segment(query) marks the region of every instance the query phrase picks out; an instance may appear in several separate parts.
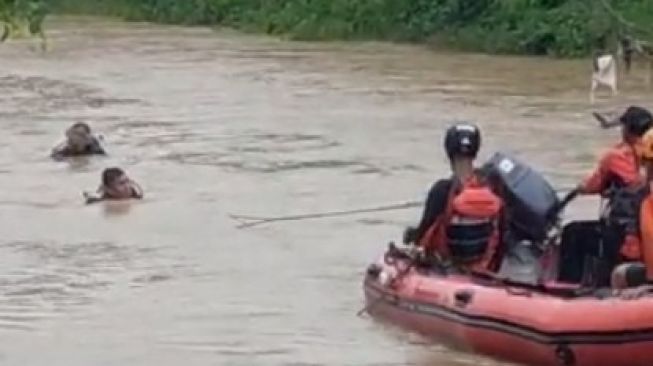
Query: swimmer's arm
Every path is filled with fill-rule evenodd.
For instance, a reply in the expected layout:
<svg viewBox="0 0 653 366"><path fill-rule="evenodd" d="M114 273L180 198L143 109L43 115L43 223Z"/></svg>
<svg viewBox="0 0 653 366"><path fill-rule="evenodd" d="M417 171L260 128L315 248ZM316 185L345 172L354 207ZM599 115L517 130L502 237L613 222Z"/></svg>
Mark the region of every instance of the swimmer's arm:
<svg viewBox="0 0 653 366"><path fill-rule="evenodd" d="M106 155L106 151L105 150L102 146L99 139L98 138L94 138L92 143L91 146L91 153L101 155Z"/></svg>
<svg viewBox="0 0 653 366"><path fill-rule="evenodd" d="M67 146L65 142L56 146L51 150L50 157L54 159L61 159L67 156L68 154Z"/></svg>
<svg viewBox="0 0 653 366"><path fill-rule="evenodd" d="M136 182L132 181L132 186L133 198L139 199L143 199L144 195L143 190Z"/></svg>
<svg viewBox="0 0 653 366"><path fill-rule="evenodd" d="M87 204L91 204L99 202L105 200L101 197L92 195L87 192L83 192L83 195L85 199L85 203Z"/></svg>

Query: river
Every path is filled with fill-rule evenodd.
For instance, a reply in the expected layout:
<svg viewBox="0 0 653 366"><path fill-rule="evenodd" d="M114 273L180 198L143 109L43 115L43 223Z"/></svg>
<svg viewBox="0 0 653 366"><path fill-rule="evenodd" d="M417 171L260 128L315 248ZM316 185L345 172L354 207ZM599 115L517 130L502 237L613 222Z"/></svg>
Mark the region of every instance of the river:
<svg viewBox="0 0 653 366"><path fill-rule="evenodd" d="M590 170L602 148L617 138L617 131L601 131L588 113L589 62L459 54L411 46L380 43L302 43L220 30L149 25L94 18L56 18L48 23L51 50L42 55L31 41L12 41L0 46L0 227L0 362L4 365L93 366L126 365L340 365L363 366L400 365L499 365L491 360L449 350L412 334L355 314L363 305L361 282L365 266L421 214L415 209L309 221L284 222L240 230L228 214L279 215L359 208L423 199L430 184L448 171L441 145L443 128L456 119L478 122L484 133L483 158L498 149L509 149L536 167L561 188L569 187ZM81 191L96 189L102 168L120 165L146 189L144 202L84 206ZM110 156L56 163L48 158L50 148L62 139L66 126L84 120L102 135ZM616 99L602 98L596 109L615 112L633 102L645 103L648 97L642 81L631 78ZM573 204L571 215L596 215L596 201Z"/></svg>

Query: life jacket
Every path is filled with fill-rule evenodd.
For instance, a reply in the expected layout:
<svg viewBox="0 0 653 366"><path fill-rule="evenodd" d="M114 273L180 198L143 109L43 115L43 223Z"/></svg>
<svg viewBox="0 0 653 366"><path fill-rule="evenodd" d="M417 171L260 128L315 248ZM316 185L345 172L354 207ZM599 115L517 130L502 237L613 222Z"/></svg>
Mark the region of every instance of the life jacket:
<svg viewBox="0 0 653 366"><path fill-rule="evenodd" d="M608 200L608 202L603 214L603 218L607 224L619 227L623 232L623 236L620 248L620 253L626 260L635 261L641 259L640 220L640 209L643 201L649 193L649 187L644 182L643 175L628 183L620 179L613 179L605 194ZM634 163L639 167L639 162L636 154Z"/></svg>
<svg viewBox="0 0 653 366"><path fill-rule="evenodd" d="M609 196L609 199L604 218L609 225L616 226L623 230L623 238L620 250L621 255L628 260L638 260L641 258L640 239L640 211L643 200L647 197L649 190L647 185L643 184L636 184L638 185L626 186L614 189Z"/></svg>
<svg viewBox="0 0 653 366"><path fill-rule="evenodd" d="M419 244L428 252L435 253L445 259L449 259L456 263L478 271L492 270L491 265L500 237L498 224L501 213L502 201L475 175L462 184L452 184L444 214L429 228Z"/></svg>

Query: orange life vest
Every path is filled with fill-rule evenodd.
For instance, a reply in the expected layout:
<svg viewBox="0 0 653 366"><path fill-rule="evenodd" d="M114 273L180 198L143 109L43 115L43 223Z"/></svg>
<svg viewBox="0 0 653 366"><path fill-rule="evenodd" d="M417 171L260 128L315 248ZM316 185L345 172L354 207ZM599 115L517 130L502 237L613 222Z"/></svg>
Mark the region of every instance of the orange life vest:
<svg viewBox="0 0 653 366"><path fill-rule="evenodd" d="M497 249L500 237L498 225L502 206L502 201L486 185L482 184L478 178L474 176L465 182L462 186L452 185L447 202L447 207L444 213L427 231L419 244L429 253L436 253L444 259L449 259L473 271L481 272L492 271L494 255Z"/></svg>
<svg viewBox="0 0 653 366"><path fill-rule="evenodd" d="M648 281L653 281L653 194L649 194L643 202L641 206L640 213L641 248L642 260L646 267L647 277Z"/></svg>
<svg viewBox="0 0 653 366"><path fill-rule="evenodd" d="M640 209L641 203L647 191L643 184L644 179L639 169L640 164L637 152L639 142L633 145L622 143L616 146L607 153L601 161L598 173L594 174L594 182L590 178L586 183L586 188L600 189L602 194L609 199L604 218L610 224L623 228L623 237L620 247L620 255L627 261L641 261L641 249L639 223Z"/></svg>

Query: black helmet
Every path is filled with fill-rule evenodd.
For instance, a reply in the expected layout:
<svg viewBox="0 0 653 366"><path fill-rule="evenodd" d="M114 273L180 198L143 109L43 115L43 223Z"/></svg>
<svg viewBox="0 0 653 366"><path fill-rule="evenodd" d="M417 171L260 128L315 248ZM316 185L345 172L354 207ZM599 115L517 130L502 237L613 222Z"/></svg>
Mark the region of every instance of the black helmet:
<svg viewBox="0 0 653 366"><path fill-rule="evenodd" d="M445 150L450 160L457 156L475 158L479 150L481 142L481 137L479 129L474 125L466 123L457 123L446 130L445 143Z"/></svg>
<svg viewBox="0 0 653 366"><path fill-rule="evenodd" d="M653 117L649 111L641 107L635 106L630 106L619 119L628 133L639 137L643 136L653 125Z"/></svg>

